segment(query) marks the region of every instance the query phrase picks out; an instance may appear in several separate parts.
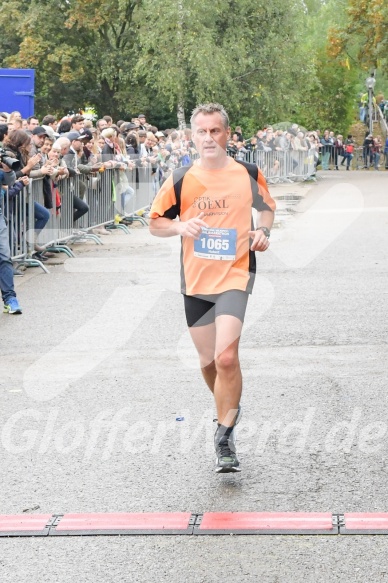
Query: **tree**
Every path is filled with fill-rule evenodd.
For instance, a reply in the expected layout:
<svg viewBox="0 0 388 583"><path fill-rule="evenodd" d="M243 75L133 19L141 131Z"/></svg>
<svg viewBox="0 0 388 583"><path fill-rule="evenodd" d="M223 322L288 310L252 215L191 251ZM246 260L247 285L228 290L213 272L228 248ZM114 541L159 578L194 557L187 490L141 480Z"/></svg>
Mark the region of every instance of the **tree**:
<svg viewBox="0 0 388 583"><path fill-rule="evenodd" d="M167 0L157 5L149 0L144 0L139 25L139 38L142 49L135 72L151 90L162 94L171 109L176 109L178 105L186 109L201 101L217 100L227 105L233 116L252 116L259 123L285 116L295 102L299 91L309 83L311 69L306 59L294 19L303 18L303 7L301 3L288 0L255 1L251 0L204 0L198 4L185 0Z"/></svg>
<svg viewBox="0 0 388 583"><path fill-rule="evenodd" d="M387 64L388 54L388 3L384 0L348 0L347 17L347 22L342 26L333 27L330 33L331 56L335 58L345 55L355 58L360 66L364 69L380 67L383 71Z"/></svg>
<svg viewBox="0 0 388 583"><path fill-rule="evenodd" d="M36 68L37 74L37 108L41 111L56 111L59 103L62 110L73 106L77 103L82 106L89 102L101 112L117 115L120 110L120 90L129 83L131 67L135 61L135 34L132 24L132 16L141 0L112 1L114 0L32 0L26 4L25 0L13 0L13 18L12 34L18 44L18 51L14 53L15 43L10 48L13 53L4 60L8 66ZM43 25L42 14L45 16Z"/></svg>

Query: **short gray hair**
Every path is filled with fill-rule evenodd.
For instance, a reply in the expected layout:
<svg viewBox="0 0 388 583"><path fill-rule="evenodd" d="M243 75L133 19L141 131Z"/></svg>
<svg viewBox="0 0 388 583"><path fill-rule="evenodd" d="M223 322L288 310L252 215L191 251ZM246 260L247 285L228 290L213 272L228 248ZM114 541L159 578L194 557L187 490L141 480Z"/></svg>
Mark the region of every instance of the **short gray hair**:
<svg viewBox="0 0 388 583"><path fill-rule="evenodd" d="M225 129L229 128L229 120L228 115L225 109L221 104L217 103L210 102L210 103L199 104L192 112L190 120L191 125L194 125L196 116L201 113L206 114L218 113L221 115Z"/></svg>
<svg viewBox="0 0 388 583"><path fill-rule="evenodd" d="M69 147L71 143L69 139L65 137L59 137L54 143L52 147L55 150L61 150L62 148Z"/></svg>

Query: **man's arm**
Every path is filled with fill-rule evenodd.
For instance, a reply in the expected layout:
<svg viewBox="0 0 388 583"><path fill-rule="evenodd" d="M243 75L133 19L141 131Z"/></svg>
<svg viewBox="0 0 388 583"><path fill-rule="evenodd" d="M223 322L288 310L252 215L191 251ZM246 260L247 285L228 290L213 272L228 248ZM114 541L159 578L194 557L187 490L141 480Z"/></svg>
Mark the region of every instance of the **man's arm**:
<svg viewBox="0 0 388 583"><path fill-rule="evenodd" d="M258 220L256 228L257 229L261 227L265 227L270 230L272 228L274 220L274 211L264 210L258 215Z"/></svg>

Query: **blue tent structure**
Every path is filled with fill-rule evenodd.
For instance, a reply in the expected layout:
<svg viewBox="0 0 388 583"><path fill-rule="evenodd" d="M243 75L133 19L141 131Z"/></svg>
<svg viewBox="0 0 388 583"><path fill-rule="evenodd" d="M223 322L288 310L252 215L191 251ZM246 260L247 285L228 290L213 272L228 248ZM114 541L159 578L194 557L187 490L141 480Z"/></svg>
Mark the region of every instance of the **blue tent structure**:
<svg viewBox="0 0 388 583"><path fill-rule="evenodd" d="M0 111L5 112L20 111L24 119L34 114L34 95L35 69L0 69Z"/></svg>

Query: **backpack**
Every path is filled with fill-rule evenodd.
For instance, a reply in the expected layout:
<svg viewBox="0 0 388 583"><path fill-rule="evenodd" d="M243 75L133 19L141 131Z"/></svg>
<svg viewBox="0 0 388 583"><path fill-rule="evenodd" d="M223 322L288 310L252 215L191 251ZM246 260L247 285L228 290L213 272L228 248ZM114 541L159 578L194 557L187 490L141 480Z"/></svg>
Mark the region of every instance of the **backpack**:
<svg viewBox="0 0 388 583"><path fill-rule="evenodd" d="M348 153L352 154L354 150L354 148L353 144L348 144L345 149L346 153Z"/></svg>

